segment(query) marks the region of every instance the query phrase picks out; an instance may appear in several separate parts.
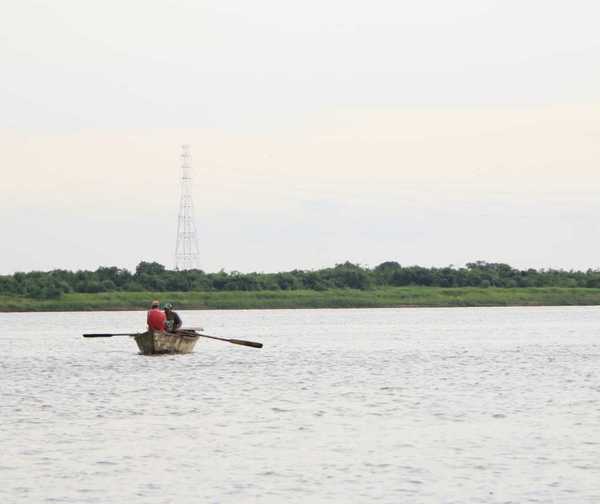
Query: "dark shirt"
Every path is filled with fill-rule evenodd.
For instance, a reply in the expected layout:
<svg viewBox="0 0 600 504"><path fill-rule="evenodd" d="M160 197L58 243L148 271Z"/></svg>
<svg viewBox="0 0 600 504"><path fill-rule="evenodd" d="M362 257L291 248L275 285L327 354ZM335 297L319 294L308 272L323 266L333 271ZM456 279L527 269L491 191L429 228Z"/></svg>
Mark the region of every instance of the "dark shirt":
<svg viewBox="0 0 600 504"><path fill-rule="evenodd" d="M180 328L181 328L182 324L181 318L179 316L176 312L172 311L165 311L166 319L168 321L173 321L173 325L172 326L171 331L174 331Z"/></svg>

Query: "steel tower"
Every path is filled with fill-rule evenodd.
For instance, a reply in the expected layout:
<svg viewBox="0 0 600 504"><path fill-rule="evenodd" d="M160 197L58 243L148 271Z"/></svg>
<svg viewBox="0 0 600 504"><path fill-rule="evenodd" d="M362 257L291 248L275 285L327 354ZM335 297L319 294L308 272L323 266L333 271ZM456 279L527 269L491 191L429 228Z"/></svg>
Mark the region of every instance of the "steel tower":
<svg viewBox="0 0 600 504"><path fill-rule="evenodd" d="M180 270L186 270L199 268L199 249L195 225L192 192L191 159L190 149L189 145L183 145L181 157L182 158L181 173L181 196L178 217L177 234L175 252L175 269Z"/></svg>

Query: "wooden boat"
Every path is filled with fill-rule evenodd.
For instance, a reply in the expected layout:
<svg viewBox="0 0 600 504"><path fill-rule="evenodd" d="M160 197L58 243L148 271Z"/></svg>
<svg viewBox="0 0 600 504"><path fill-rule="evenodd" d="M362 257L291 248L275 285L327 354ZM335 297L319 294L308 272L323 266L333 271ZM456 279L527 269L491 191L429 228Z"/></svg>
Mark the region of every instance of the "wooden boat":
<svg viewBox="0 0 600 504"><path fill-rule="evenodd" d="M193 331L170 333L162 331L148 331L138 334L132 336L135 340L139 348L141 354L145 355L160 354L191 353L196 343L200 336Z"/></svg>
<svg viewBox="0 0 600 504"><path fill-rule="evenodd" d="M129 336L134 337L142 355L178 353L191 353L198 339L202 337L255 348L262 348L264 344L257 342L228 338L224 338L203 334L197 333L196 329L202 330L202 328L191 328L189 329L180 329L175 332L155 331L149 330L143 333L94 333L82 334L86 338L105 338L117 336Z"/></svg>

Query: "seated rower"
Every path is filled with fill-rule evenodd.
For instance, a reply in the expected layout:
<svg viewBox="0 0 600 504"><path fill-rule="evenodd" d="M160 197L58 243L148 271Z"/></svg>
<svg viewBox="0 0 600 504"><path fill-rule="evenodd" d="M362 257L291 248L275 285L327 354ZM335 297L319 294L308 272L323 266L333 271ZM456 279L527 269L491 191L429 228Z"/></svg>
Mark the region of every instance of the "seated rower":
<svg viewBox="0 0 600 504"><path fill-rule="evenodd" d="M158 300L154 300L151 305L151 309L147 313L147 320L148 330L155 331L162 331L165 329L165 325L166 317L164 312L160 308L160 304Z"/></svg>
<svg viewBox="0 0 600 504"><path fill-rule="evenodd" d="M168 331L174 332L181 328L182 324L182 320L176 312L172 310L173 307L171 303L167 303L164 307L164 312L166 319L165 325Z"/></svg>

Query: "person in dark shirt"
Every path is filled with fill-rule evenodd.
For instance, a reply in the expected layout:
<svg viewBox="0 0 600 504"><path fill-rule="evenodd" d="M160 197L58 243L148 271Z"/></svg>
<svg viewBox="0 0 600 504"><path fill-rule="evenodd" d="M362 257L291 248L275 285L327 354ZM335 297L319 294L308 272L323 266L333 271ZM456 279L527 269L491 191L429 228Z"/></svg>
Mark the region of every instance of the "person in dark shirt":
<svg viewBox="0 0 600 504"><path fill-rule="evenodd" d="M172 310L173 307L171 303L167 303L164 307L164 311L166 318L166 326L169 331L173 332L181 328L182 324L182 320L176 312Z"/></svg>

